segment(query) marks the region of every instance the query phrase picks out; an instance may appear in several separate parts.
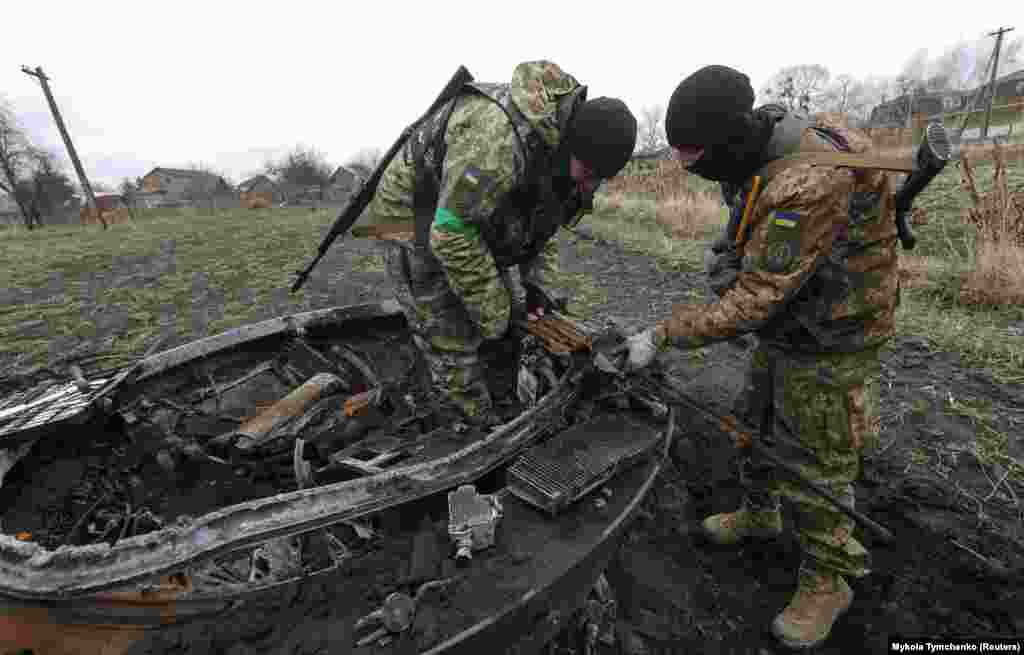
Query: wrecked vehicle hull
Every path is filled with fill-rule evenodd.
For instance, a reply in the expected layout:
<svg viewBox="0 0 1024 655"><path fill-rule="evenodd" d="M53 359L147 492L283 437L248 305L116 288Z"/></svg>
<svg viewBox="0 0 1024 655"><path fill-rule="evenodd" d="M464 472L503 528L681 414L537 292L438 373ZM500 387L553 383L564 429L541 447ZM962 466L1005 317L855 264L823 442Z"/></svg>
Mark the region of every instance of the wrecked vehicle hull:
<svg viewBox="0 0 1024 655"><path fill-rule="evenodd" d="M0 555L0 645L46 652L155 652L203 625L205 640L244 641L247 628L265 634L268 621L283 640L293 639L281 614L296 597L315 587L329 596L325 621L344 634L343 644L331 637L332 652L380 652L412 641L420 652L534 652L559 631L587 597L661 466L672 429L672 414L656 416L612 393L594 371L582 371L567 357L546 367L558 374L506 423L485 434L454 424L437 400L396 303L384 302L281 317L239 328L147 357L126 372L79 388L89 420L55 423L49 434L38 405L7 403L9 427L19 412L36 412L31 436L8 429L9 451L17 453L0 493L4 502ZM445 492L467 483L500 503L493 544L456 563ZM416 591L427 592L403 623L375 627L367 618L384 603L415 597ZM555 510L536 498L570 489L582 497ZM529 463L561 457L563 471ZM90 402L89 391L102 390L103 403Z"/></svg>

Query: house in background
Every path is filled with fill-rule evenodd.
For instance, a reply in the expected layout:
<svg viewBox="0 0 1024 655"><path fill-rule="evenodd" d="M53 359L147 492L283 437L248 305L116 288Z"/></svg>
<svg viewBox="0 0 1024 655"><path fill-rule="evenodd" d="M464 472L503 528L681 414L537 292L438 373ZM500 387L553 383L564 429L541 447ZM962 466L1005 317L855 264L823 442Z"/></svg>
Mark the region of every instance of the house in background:
<svg viewBox="0 0 1024 655"><path fill-rule="evenodd" d="M872 110L869 123L871 127L906 127L908 107L912 112L911 122L918 128L930 121L939 120L950 114L966 111L975 95L973 111L982 112L987 106L989 84L985 84L977 89L965 91L952 91L921 93L912 96L902 95L880 104ZM1024 69L1001 77L995 81L995 98L993 103L996 108L1009 106L1011 116L1016 111L1017 115L1024 116Z"/></svg>
<svg viewBox="0 0 1024 655"><path fill-rule="evenodd" d="M330 177L323 194L323 200L329 203L338 203L347 201L349 197L358 190L367 176L361 171L353 167L339 166Z"/></svg>
<svg viewBox="0 0 1024 655"><path fill-rule="evenodd" d="M235 190L221 177L211 173L200 171L157 167L142 177L141 196L146 199L146 205L153 207L168 207L218 205L223 206L225 201L237 197Z"/></svg>
<svg viewBox="0 0 1024 655"><path fill-rule="evenodd" d="M246 180L238 185L241 207L253 209L271 207L284 200L282 189L266 175L260 174Z"/></svg>

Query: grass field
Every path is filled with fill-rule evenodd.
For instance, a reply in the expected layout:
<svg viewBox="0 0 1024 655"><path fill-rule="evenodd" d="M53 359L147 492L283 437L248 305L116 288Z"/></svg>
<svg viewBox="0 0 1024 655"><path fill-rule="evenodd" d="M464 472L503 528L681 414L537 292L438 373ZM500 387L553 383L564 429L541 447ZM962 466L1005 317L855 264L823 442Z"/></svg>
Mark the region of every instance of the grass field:
<svg viewBox="0 0 1024 655"><path fill-rule="evenodd" d="M9 282L0 291L0 358L23 365L43 365L68 354L76 344L102 333L116 335L103 357L113 367L137 355L156 329L176 328L182 334L213 333L264 316L310 305L306 289L292 296L286 292L291 272L307 262L336 213L331 209L228 210L214 215L185 211L140 213L135 222L110 228L63 226L31 231L13 228L0 231L0 276ZM1010 297L984 306L963 302L961 290L986 260L979 255L972 229L960 217L969 200L958 188L958 171L951 164L917 202L928 211L930 223L917 227L918 248L901 259L908 277L899 316L900 332L925 336L938 348L960 352L973 362L991 368L1000 379L1024 381L1024 338L1012 336L1008 328L1024 320L1024 304ZM691 176L682 190L652 176L615 180L600 197L586 225L600 236L623 243L629 249L654 255L667 267L700 271L705 244L722 230L726 218L716 187ZM1024 168L1016 161L1010 166L1010 188L1024 192ZM352 260L352 265L380 271L380 258L371 255ZM980 165L976 174L983 191L990 182L990 165ZM1024 290L1024 262L1015 281L1008 289ZM1013 269L1014 252L999 266L1000 274Z"/></svg>

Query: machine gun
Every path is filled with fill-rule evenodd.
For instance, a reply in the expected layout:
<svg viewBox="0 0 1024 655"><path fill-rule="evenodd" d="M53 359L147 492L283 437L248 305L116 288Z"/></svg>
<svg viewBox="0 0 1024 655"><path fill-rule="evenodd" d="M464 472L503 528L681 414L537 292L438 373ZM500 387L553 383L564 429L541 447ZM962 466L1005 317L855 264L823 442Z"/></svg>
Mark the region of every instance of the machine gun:
<svg viewBox="0 0 1024 655"><path fill-rule="evenodd" d="M297 277L291 288L293 293L302 287L312 270L327 252L334 241L349 230L372 199L381 178L387 166L411 135L427 119L444 104L455 97L465 84L472 82L474 78L465 66L460 66L428 110L417 120L406 128L380 161L370 176L344 206L328 234L323 239L313 260L302 270L297 272Z"/></svg>
<svg viewBox="0 0 1024 655"><path fill-rule="evenodd" d="M917 242L907 218L915 198L945 166L951 155L951 145L945 128L939 123L932 123L927 126L924 140L919 147L915 159L916 167L898 191L895 198L896 222L899 238L905 250L912 250Z"/></svg>

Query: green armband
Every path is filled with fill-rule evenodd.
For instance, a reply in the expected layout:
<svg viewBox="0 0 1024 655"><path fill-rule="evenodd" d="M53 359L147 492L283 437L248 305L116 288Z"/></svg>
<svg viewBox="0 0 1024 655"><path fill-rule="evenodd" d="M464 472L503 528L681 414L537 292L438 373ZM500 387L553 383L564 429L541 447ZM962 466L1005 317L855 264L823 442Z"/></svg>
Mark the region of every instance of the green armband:
<svg viewBox="0 0 1024 655"><path fill-rule="evenodd" d="M440 206L436 211L434 220L432 226L445 231L463 234L470 237L475 237L479 236L479 228L473 225L464 223L462 219L447 209Z"/></svg>

